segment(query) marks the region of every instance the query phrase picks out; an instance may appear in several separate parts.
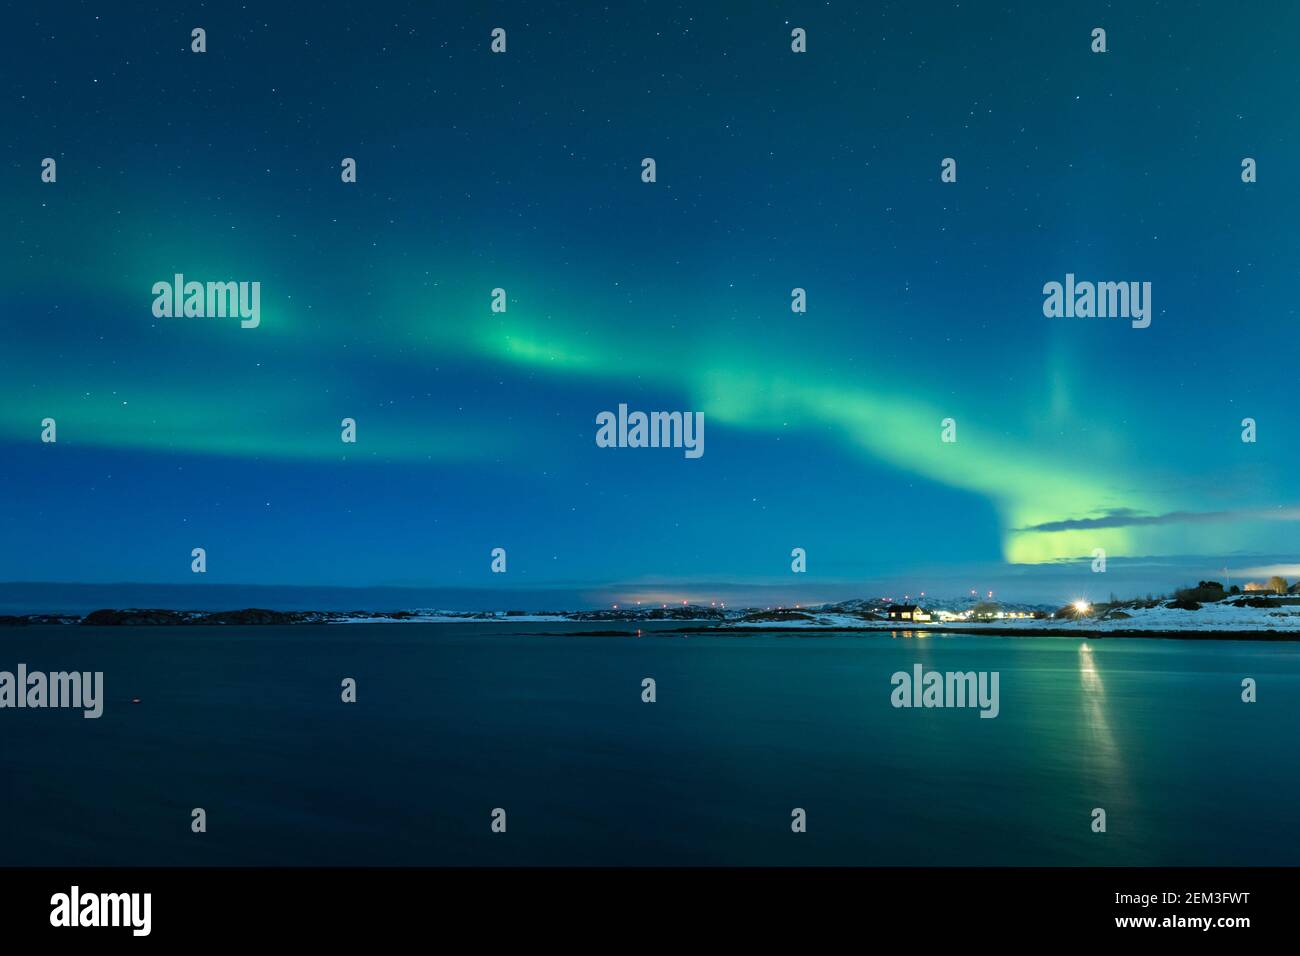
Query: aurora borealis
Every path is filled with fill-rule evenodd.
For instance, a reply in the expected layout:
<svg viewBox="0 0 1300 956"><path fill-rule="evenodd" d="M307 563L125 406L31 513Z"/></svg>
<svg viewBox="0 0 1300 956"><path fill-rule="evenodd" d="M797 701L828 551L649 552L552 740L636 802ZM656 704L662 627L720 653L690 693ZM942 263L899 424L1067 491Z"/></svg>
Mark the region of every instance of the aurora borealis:
<svg viewBox="0 0 1300 956"><path fill-rule="evenodd" d="M178 3L125 12L59 5L16 13L6 45L0 281L0 581L191 582L190 548L206 547L212 583L561 589L594 601L763 594L774 600L853 597L887 587L994 588L1009 596L1161 589L1222 570L1300 566L1297 419L1297 77L1280 22L1269 47L1231 11L1146 2L1012 11L957 4L783 4L488 5L471 16L408 3L315 12ZM1155 314L1148 329L1117 320L1043 317L1042 285L1070 274L1151 282ZM708 454L596 448L594 416L617 405L703 412ZM201 280L261 282L261 321L153 316L151 286L178 273ZM509 574L489 573L490 549L509 550ZM1104 581L1087 572L1095 547L1111 559ZM794 581L788 554L805 547L809 573ZM1092 27L1108 29L1109 52L1089 52ZM808 53L790 52L791 27L807 28ZM508 30L508 53L490 53L489 32ZM339 443L343 418L357 420L357 444ZM356 157L357 183L339 181L342 158ZM1242 157L1258 160L1258 182L1241 182ZM194 26L207 29L207 53L189 51ZM58 160L57 182L40 181L42 157ZM957 182L940 183L942 158L956 158ZM58 443L39 441L44 418L58 421ZM808 312L790 312L794 287L807 289ZM656 159L657 182L640 181L641 158ZM509 293L505 314L488 308L495 287ZM952 417L959 440L941 443L940 421ZM1258 422L1257 442L1240 440L1245 417Z"/></svg>

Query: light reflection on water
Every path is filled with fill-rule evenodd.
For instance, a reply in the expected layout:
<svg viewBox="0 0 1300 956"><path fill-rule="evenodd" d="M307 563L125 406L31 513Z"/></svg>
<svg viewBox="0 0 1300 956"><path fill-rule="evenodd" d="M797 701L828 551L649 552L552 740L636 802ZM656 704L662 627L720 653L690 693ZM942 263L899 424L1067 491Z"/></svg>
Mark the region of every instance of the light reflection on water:
<svg viewBox="0 0 1300 956"><path fill-rule="evenodd" d="M2 711L6 771L0 775L0 863L898 864L1300 864L1300 824L1284 795L1300 792L1300 763L1293 730L1300 725L1300 652L1286 643L1002 637L902 631L868 635L681 635L672 628L641 624L642 636L565 637L574 626L533 623L196 628L25 628L0 634L3 660L45 670L104 670L107 705L100 721L60 712ZM895 709L889 676L919 663L928 670L1000 672L1000 715L982 720L975 709ZM509 840L492 839L486 815L496 805L510 809ZM208 809L211 838L196 844L187 825L194 805ZM339 703L339 680L357 678L358 704ZM790 809L808 809L808 833L789 834ZM1244 675L1260 681L1259 704L1239 700ZM1090 813L1098 805L1107 809L1107 833L1091 833ZM657 703L641 702L641 680L657 680Z"/></svg>

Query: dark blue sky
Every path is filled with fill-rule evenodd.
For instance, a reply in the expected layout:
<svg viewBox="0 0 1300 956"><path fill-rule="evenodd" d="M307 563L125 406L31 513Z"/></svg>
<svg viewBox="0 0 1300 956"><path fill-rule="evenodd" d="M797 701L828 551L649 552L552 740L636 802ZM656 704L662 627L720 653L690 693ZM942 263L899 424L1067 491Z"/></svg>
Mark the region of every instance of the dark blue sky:
<svg viewBox="0 0 1300 956"><path fill-rule="evenodd" d="M604 8L536 2L479 4L56 6L12 12L3 38L0 317L0 580L492 589L485 605L548 587L572 604L641 599L803 601L901 590L964 593L970 586L1037 601L1162 589L1212 574L1297 573L1297 212L1297 10L1281 3L1267 13L1225 4L621 3ZM595 415L618 407L704 412L706 454L595 446ZM181 272L190 280L261 282L260 326L213 318L155 318L151 287ZM1152 322L1043 316L1043 286L1070 273L1082 280L1151 282ZM508 573L490 573L491 548L507 548ZM807 549L808 573L790 573L791 548ZM189 570L193 547L209 554L203 579ZM1106 576L1088 573L1096 547L1110 558ZM358 421L357 444L340 442L342 418ZM207 30L207 53L190 52L191 28ZM808 53L790 51L792 28L807 29ZM1107 53L1090 52L1092 28L1107 29ZM340 182L342 158L357 159L357 183ZM807 289L808 312L791 313L792 288ZM489 51L492 28L507 30L507 53ZM1258 182L1242 183L1242 158L1258 160ZM957 160L957 182L939 181L944 157ZM1258 441L1241 442L1242 418L1257 420ZM642 158L657 160L657 182L641 182ZM57 420L57 443L40 442L45 417ZM57 182L41 182L43 158L57 160ZM507 312L490 311L495 287L507 289ZM959 440L941 443L941 420L952 417Z"/></svg>

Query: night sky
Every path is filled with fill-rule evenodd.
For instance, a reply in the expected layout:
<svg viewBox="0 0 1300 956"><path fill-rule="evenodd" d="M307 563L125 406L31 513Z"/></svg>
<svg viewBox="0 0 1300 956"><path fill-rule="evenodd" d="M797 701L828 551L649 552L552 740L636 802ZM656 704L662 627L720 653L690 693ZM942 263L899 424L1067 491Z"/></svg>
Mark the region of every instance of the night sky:
<svg viewBox="0 0 1300 956"><path fill-rule="evenodd" d="M1300 573L1297 281L1300 277L1300 75L1293 57L1300 7L1189 3L746 3L33 4L9 12L3 40L0 205L0 581L131 582L491 589L485 607L551 588L558 604L642 600L812 601L921 590L1041 600L1165 590L1202 577ZM704 412L706 452L596 447L595 415L618 408ZM1078 279L1152 283L1152 322L1043 316L1043 283ZM197 281L260 281L261 319L154 317L152 286L178 273ZM191 574L192 548L207 549L207 575ZM1107 550L1108 574L1089 572L1094 547ZM508 550L508 573L490 573L494 547ZM793 547L807 550L807 574L790 572ZM190 52L192 28L207 30L207 53ZM490 52L492 28L507 30L507 53ZM340 442L343 418L357 420L357 444ZM807 313L791 312L792 288L807 289ZM1093 27L1107 29L1107 53L1091 52ZM957 182L940 182L943 158L957 159ZM342 158L357 159L357 182L341 182ZM1242 158L1257 159L1258 182L1242 182ZM807 29L807 53L791 52L793 28ZM641 182L642 158L656 159L657 182ZM44 418L57 420L57 443L40 441ZM41 182L43 158L57 160L57 182ZM490 310L495 287L507 290L507 312ZM952 417L958 441L941 442L941 420ZM1257 442L1241 441L1245 417L1257 420Z"/></svg>

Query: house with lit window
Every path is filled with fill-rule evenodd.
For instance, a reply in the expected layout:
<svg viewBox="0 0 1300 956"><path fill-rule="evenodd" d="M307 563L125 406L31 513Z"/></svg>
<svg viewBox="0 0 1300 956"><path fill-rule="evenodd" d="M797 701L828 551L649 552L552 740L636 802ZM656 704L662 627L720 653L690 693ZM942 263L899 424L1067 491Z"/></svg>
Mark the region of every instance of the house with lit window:
<svg viewBox="0 0 1300 956"><path fill-rule="evenodd" d="M932 620L931 612L917 605L911 604L903 604L901 605L891 605L886 608L886 614L890 620L914 622L928 622Z"/></svg>

